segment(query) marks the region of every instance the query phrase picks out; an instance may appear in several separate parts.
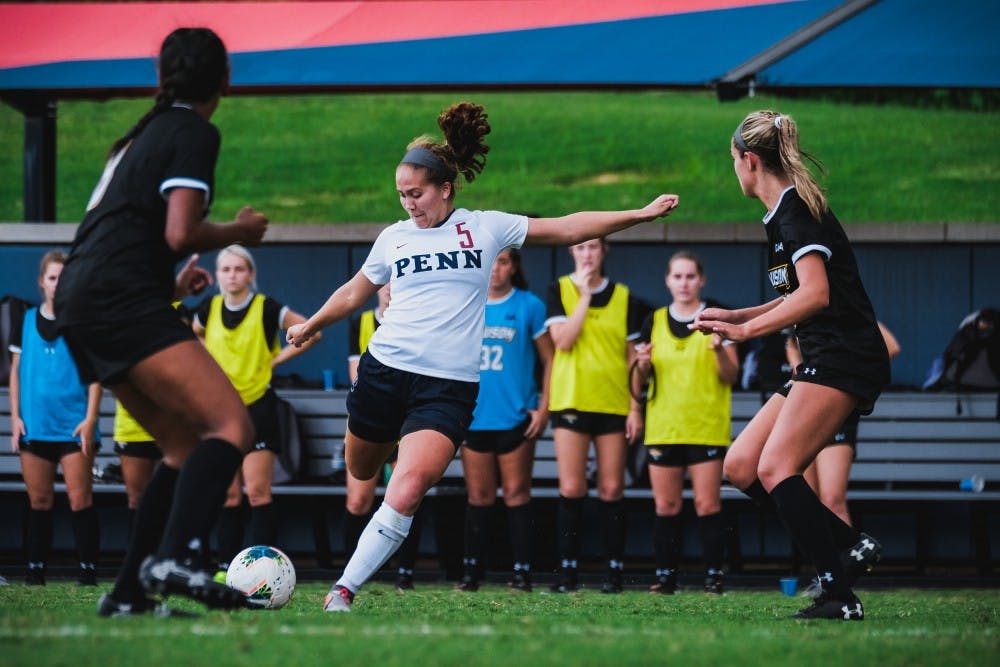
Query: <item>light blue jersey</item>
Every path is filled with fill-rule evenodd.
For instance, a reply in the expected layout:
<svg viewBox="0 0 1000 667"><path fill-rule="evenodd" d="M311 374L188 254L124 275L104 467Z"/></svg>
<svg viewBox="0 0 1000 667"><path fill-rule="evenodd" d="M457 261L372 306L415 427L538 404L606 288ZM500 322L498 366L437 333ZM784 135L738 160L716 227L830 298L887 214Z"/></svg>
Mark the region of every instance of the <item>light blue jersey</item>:
<svg viewBox="0 0 1000 667"><path fill-rule="evenodd" d="M545 333L545 307L542 301L531 292L514 288L507 296L497 300L488 300L485 312L485 326L480 361L480 389L471 427L472 431L509 430L521 424L528 416L528 410L537 407L538 393L534 374L537 358L535 339Z"/></svg>

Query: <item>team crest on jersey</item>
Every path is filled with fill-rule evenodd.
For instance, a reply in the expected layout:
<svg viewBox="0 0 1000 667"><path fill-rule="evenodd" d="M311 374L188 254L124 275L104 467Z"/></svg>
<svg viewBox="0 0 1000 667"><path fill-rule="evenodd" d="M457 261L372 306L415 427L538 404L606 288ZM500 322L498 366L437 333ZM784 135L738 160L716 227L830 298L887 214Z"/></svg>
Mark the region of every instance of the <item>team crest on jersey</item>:
<svg viewBox="0 0 1000 667"><path fill-rule="evenodd" d="M768 278L771 285L776 289L782 291L789 289L788 272L788 264L783 264L768 270Z"/></svg>
<svg viewBox="0 0 1000 667"><path fill-rule="evenodd" d="M394 261L395 271L395 277L399 278L409 273L418 273L432 271L459 269L482 269L482 250L478 249L468 250L416 254L408 257L402 257Z"/></svg>

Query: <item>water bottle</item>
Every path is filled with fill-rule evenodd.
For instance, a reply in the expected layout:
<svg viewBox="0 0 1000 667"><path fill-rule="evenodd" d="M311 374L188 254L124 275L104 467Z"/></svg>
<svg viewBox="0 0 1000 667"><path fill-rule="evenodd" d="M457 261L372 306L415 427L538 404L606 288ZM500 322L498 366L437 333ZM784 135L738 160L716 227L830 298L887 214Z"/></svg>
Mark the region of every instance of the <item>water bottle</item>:
<svg viewBox="0 0 1000 667"><path fill-rule="evenodd" d="M985 485L985 481L983 477L979 475L973 475L965 479L961 480L959 486L961 490L975 493L979 493L983 491Z"/></svg>

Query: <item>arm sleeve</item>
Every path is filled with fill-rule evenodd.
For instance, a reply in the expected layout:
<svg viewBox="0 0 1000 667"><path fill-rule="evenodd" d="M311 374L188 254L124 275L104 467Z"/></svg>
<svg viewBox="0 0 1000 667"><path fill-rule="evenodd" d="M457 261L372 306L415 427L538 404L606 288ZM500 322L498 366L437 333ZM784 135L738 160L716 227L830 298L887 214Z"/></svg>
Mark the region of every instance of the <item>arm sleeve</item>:
<svg viewBox="0 0 1000 667"><path fill-rule="evenodd" d="M277 336L280 329L284 313L287 311L287 307L270 297L265 296L263 307L263 313L262 317L265 335L265 339L269 346L280 345Z"/></svg>
<svg viewBox="0 0 1000 667"><path fill-rule="evenodd" d="M644 301L635 297L630 292L629 297L627 320L627 340L633 341L639 338L642 328L647 317L652 313L653 309Z"/></svg>
<svg viewBox="0 0 1000 667"><path fill-rule="evenodd" d="M566 319L567 315L561 296L559 282L557 281L550 284L547 289L546 296L546 315L547 319L560 318Z"/></svg>
<svg viewBox="0 0 1000 667"><path fill-rule="evenodd" d="M387 255L386 248L388 242L387 238L389 229L381 232L374 243L361 269L365 276L375 285L385 285L391 280L391 268L386 259Z"/></svg>
<svg viewBox="0 0 1000 667"><path fill-rule="evenodd" d="M528 217L521 215L517 215L496 211L486 211L482 214L480 223L497 242L500 249L504 249L509 247L520 248L523 244L527 234L528 226Z"/></svg>
<svg viewBox="0 0 1000 667"><path fill-rule="evenodd" d="M184 187L203 190L205 194L206 206L213 198L214 173L219 151L221 140L218 130L208 122L189 123L178 129L174 137L172 158L165 167L162 181L159 187L160 193L165 199L169 190L176 187Z"/></svg>
<svg viewBox="0 0 1000 667"><path fill-rule="evenodd" d="M546 311L545 306L539 298L533 294L529 292L529 325L532 332L532 338L536 339L541 336L547 331L546 322Z"/></svg>
<svg viewBox="0 0 1000 667"><path fill-rule="evenodd" d="M207 296L192 309L193 315L193 323L203 329L206 328L209 315L212 296Z"/></svg>
<svg viewBox="0 0 1000 667"><path fill-rule="evenodd" d="M783 216L777 221L785 249L793 264L806 254L813 252L819 252L823 254L825 260L829 260L832 254L828 244L823 237L823 228L821 223L796 211L792 211L790 215Z"/></svg>
<svg viewBox="0 0 1000 667"><path fill-rule="evenodd" d="M651 311L645 319L641 327L638 338L636 342L647 343L651 341L652 328L653 328L654 315Z"/></svg>

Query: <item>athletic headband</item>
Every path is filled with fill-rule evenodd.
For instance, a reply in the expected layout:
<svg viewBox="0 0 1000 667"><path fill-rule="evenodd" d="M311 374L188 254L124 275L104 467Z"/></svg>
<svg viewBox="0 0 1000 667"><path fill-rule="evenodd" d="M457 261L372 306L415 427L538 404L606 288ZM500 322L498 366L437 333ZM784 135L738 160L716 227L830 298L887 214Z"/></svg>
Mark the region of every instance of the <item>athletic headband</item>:
<svg viewBox="0 0 1000 667"><path fill-rule="evenodd" d="M751 150L746 143L743 137L742 131L745 120L737 128L733 136L733 140L738 149L742 152L748 152Z"/></svg>
<svg viewBox="0 0 1000 667"><path fill-rule="evenodd" d="M774 122L775 127L779 130L781 129L781 121L782 117L779 115L775 117Z"/></svg>
<svg viewBox="0 0 1000 667"><path fill-rule="evenodd" d="M425 167L433 171L444 174L452 178L456 175L454 171L448 168L444 161L433 152L426 148L417 146L409 149L402 159L400 163L414 164Z"/></svg>

